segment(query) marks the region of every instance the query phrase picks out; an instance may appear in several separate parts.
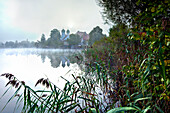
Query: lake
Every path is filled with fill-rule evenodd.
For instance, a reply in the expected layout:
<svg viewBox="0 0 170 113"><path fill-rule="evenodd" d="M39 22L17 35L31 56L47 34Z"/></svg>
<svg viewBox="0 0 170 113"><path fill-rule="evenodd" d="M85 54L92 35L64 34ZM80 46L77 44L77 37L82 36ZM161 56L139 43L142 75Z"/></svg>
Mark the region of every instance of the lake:
<svg viewBox="0 0 170 113"><path fill-rule="evenodd" d="M81 53L81 50L63 49L38 49L32 48L26 49L21 48L23 49L0 49L0 74L7 73L11 73L21 81L25 81L26 85L28 85L35 90L44 88L44 86L40 85L39 84L36 88L35 86L36 82L41 78L49 78L49 80L55 84L60 88L63 88L65 84L65 80L62 79L61 76L65 78L70 81L73 80L71 74L77 75L81 75L83 73L82 68L82 61L79 60L75 54L77 53ZM13 88L0 100L0 110L2 109L5 104L15 91L17 89ZM0 77L0 89L1 87L0 94L0 98L7 89L11 86L10 85L6 87L5 86L8 81L8 79L4 77ZM8 104L6 108L4 109L2 113L12 113L15 107L15 104L17 99L15 97L14 100ZM21 109L22 105L21 106L16 112L17 112Z"/></svg>

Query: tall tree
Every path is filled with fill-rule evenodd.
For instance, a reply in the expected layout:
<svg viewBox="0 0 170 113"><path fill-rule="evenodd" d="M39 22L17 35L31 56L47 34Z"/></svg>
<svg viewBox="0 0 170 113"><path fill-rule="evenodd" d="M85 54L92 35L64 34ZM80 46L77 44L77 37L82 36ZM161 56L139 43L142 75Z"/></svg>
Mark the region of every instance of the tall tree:
<svg viewBox="0 0 170 113"><path fill-rule="evenodd" d="M8 48L14 48L15 47L15 43L11 41L8 42L8 40L5 44L5 47Z"/></svg>
<svg viewBox="0 0 170 113"><path fill-rule="evenodd" d="M50 38L57 40L61 37L59 30L55 29L54 29L52 30L51 31Z"/></svg>
<svg viewBox="0 0 170 113"><path fill-rule="evenodd" d="M71 45L76 45L80 44L81 40L80 36L75 34L71 34L69 39L67 40L70 46Z"/></svg>
<svg viewBox="0 0 170 113"><path fill-rule="evenodd" d="M41 39L41 43L45 43L46 39L45 40L45 36L46 35L42 34Z"/></svg>
<svg viewBox="0 0 170 113"><path fill-rule="evenodd" d="M106 23L110 23L110 22L115 24L116 23L120 22L123 23L127 23L128 20L130 22L133 16L137 15L142 8L142 6L136 4L138 0L98 0L98 4L103 8L103 12L102 13L104 18L106 22Z"/></svg>
<svg viewBox="0 0 170 113"><path fill-rule="evenodd" d="M55 29L53 29L52 31L51 29L50 37L47 41L47 45L52 48L56 48L59 47L61 42L60 41L61 36L59 30Z"/></svg>
<svg viewBox="0 0 170 113"><path fill-rule="evenodd" d="M94 28L93 29L89 34L90 38L89 41L89 45L91 45L96 41L100 40L102 38L106 36L102 33L103 30L98 26Z"/></svg>
<svg viewBox="0 0 170 113"><path fill-rule="evenodd" d="M140 12L150 12L152 8L152 11L159 8L163 8L161 9L168 12L169 9L167 4L166 7L160 7L164 5L168 3L168 0L96 0L98 1L98 5L102 7L103 9L103 10L102 14L107 24L108 23L123 23L127 24L127 23L131 24L135 19L134 17L140 14L142 13ZM159 17L163 17L165 15L159 15ZM152 20L153 21L157 20L156 19L156 18ZM166 10L163 9L167 8ZM146 16L143 18L145 18Z"/></svg>
<svg viewBox="0 0 170 113"><path fill-rule="evenodd" d="M43 35L42 33L41 40L39 43L39 47L43 47L42 48L46 47L46 42L45 44L46 41L44 33Z"/></svg>

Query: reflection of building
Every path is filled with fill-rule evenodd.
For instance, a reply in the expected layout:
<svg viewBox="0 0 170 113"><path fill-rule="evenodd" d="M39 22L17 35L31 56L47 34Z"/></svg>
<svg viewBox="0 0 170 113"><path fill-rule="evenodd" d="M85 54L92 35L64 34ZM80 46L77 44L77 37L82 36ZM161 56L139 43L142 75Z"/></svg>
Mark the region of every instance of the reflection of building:
<svg viewBox="0 0 170 113"><path fill-rule="evenodd" d="M89 36L90 35L85 32L80 32L79 30L76 34L80 36L81 38L81 45L83 45L87 46L88 44Z"/></svg>
<svg viewBox="0 0 170 113"><path fill-rule="evenodd" d="M67 63L68 68L70 66L70 62L68 58L64 56L62 56L61 59L62 67L64 68L65 67L65 63Z"/></svg>
<svg viewBox="0 0 170 113"><path fill-rule="evenodd" d="M44 53L40 53L36 55L41 55L42 64L43 62L44 64L46 57L50 59L51 66L54 68L56 68L60 66L60 63L63 68L67 66L69 67L71 63L77 63L78 64L76 59L75 61L75 59L72 55L74 54L70 52L65 53L57 52L52 53L51 51L51 53L45 52Z"/></svg>

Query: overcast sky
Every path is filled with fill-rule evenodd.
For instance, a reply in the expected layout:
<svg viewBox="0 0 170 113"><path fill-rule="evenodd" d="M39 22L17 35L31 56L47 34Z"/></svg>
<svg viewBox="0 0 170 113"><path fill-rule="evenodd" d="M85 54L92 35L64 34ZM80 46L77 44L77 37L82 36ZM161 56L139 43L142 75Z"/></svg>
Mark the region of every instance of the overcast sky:
<svg viewBox="0 0 170 113"><path fill-rule="evenodd" d="M100 7L97 5L96 0L0 0L0 42L11 41L19 40L18 41L29 39L27 40L33 41L40 40L42 33L44 33L47 39L48 38L49 38L50 31L55 28L56 28L61 31L63 29L68 29L72 32L70 33L75 33L79 30L80 31L86 31L88 34L95 26L100 26L105 34L108 34L109 27L108 25L104 25L104 22L100 13L102 11Z"/></svg>

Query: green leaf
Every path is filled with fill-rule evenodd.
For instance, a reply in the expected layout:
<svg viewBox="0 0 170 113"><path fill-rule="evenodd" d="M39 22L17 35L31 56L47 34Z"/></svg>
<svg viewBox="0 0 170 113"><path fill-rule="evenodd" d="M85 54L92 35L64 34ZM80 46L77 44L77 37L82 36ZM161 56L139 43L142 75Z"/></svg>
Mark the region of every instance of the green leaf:
<svg viewBox="0 0 170 113"><path fill-rule="evenodd" d="M20 98L24 95L22 93L18 98L16 104L14 108L14 113L15 113L15 112L17 108L18 103L20 102L20 104L23 98Z"/></svg>
<svg viewBox="0 0 170 113"><path fill-rule="evenodd" d="M31 106L28 112L29 113L33 113L34 112L36 107L38 106L37 103L34 103L33 106Z"/></svg>
<svg viewBox="0 0 170 113"><path fill-rule="evenodd" d="M159 111L160 113L164 113L160 108L160 106L159 108L156 104L155 106Z"/></svg>
<svg viewBox="0 0 170 113"><path fill-rule="evenodd" d="M84 107L86 108L82 109L76 113L84 113L84 109L85 110L89 107Z"/></svg>
<svg viewBox="0 0 170 113"><path fill-rule="evenodd" d="M77 97L86 101L94 101L92 100L87 98L81 97Z"/></svg>
<svg viewBox="0 0 170 113"><path fill-rule="evenodd" d="M25 90L26 88L36 96L39 97L39 95L37 95L36 91L35 91L31 88L29 86L25 86Z"/></svg>
<svg viewBox="0 0 170 113"><path fill-rule="evenodd" d="M30 92L28 89L28 95L27 93L28 96L27 101L28 105L32 106L31 105L31 101Z"/></svg>
<svg viewBox="0 0 170 113"><path fill-rule="evenodd" d="M65 111L68 112L74 109L78 104L74 104L76 105L72 106Z"/></svg>
<svg viewBox="0 0 170 113"><path fill-rule="evenodd" d="M47 92L48 93L52 91L39 90L35 91L36 92L43 92L41 93Z"/></svg>
<svg viewBox="0 0 170 113"><path fill-rule="evenodd" d="M107 113L115 113L123 111L137 111L137 109L132 107L117 107L119 108L115 108L108 111Z"/></svg>
<svg viewBox="0 0 170 113"><path fill-rule="evenodd" d="M138 102L139 101L144 100L151 99L151 97L146 97L144 98L140 98L136 99L134 103Z"/></svg>
<svg viewBox="0 0 170 113"><path fill-rule="evenodd" d="M42 111L45 111L48 106L49 104L50 106L50 101L53 95L53 92L51 92L50 96L46 97L49 99L45 102L45 105Z"/></svg>
<svg viewBox="0 0 170 113"><path fill-rule="evenodd" d="M151 109L149 105L147 108L143 110L143 113L147 113L147 111Z"/></svg>
<svg viewBox="0 0 170 113"><path fill-rule="evenodd" d="M23 110L25 108L26 104L26 86L24 89L24 105Z"/></svg>
<svg viewBox="0 0 170 113"><path fill-rule="evenodd" d="M1 111L2 112L7 105L16 95L19 91L21 89L22 85L19 86L19 87L11 97L7 102Z"/></svg>
<svg viewBox="0 0 170 113"><path fill-rule="evenodd" d="M10 88L12 88L12 86L8 88L0 98L0 101L2 97L7 93Z"/></svg>
<svg viewBox="0 0 170 113"><path fill-rule="evenodd" d="M75 106L76 105L77 106L77 104L76 103L73 103L63 107L61 110L66 110L66 109L68 110L69 108L72 108L72 106ZM68 109L67 109L68 108Z"/></svg>
<svg viewBox="0 0 170 113"><path fill-rule="evenodd" d="M90 108L90 112L93 113L97 113L96 109L94 108Z"/></svg>

